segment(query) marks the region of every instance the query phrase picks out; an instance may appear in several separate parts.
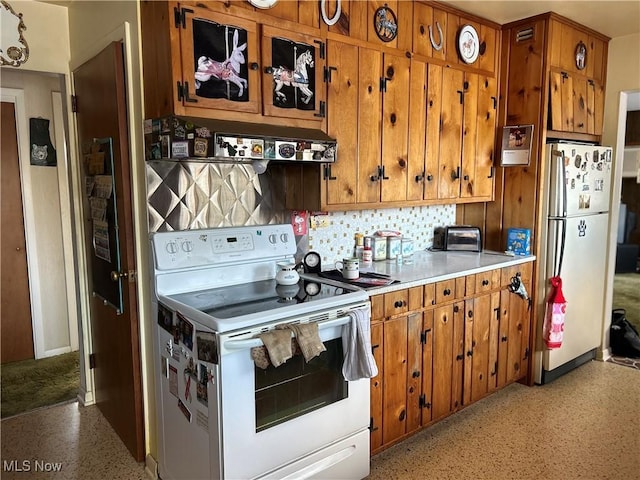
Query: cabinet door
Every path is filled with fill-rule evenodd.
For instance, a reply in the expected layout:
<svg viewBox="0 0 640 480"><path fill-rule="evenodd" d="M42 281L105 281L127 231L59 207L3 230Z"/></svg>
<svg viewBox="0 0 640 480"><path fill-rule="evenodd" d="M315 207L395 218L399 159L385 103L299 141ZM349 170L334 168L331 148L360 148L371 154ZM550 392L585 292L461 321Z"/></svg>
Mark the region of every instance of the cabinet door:
<svg viewBox="0 0 640 480"><path fill-rule="evenodd" d="M328 85L327 104L327 121L328 135L336 139L339 146L339 153L337 161L329 166L331 174L325 178L327 193L327 204L351 204L356 202L357 177L358 137L357 129L358 121L358 47L334 41L329 41L327 47L327 60L331 74Z"/></svg>
<svg viewBox="0 0 640 480"><path fill-rule="evenodd" d="M478 86L477 111L477 138L475 162L475 170L472 185L472 196L479 199L491 199L493 195L493 161L495 141L497 102L497 83L495 78L486 76L480 76ZM465 106L465 117L466 115L466 104Z"/></svg>
<svg viewBox="0 0 640 480"><path fill-rule="evenodd" d="M478 106L478 75L466 73L464 81L463 112L462 145L462 152L461 163L462 177L460 188L459 196L463 198L474 197L474 187L476 156L477 138Z"/></svg>
<svg viewBox="0 0 640 480"><path fill-rule="evenodd" d="M380 187L379 172L381 149L381 123L382 95L380 91L380 74L382 70L382 54L372 49L361 48L359 54L359 73L358 128L358 185L357 198L359 203L380 202ZM352 161L356 161L355 157Z"/></svg>
<svg viewBox="0 0 640 480"><path fill-rule="evenodd" d="M433 199L438 198L439 170L440 140L440 121L442 106L442 73L443 67L438 65L428 64L428 71L427 95L426 104L426 141L425 164L425 180L424 199Z"/></svg>
<svg viewBox="0 0 640 480"><path fill-rule="evenodd" d="M473 304L473 310L468 309L467 314L473 311L472 354L471 379L471 391L470 398L471 402L475 402L485 396L489 391L489 381L491 377L490 358L490 339L492 308L492 294L485 294L474 299Z"/></svg>
<svg viewBox="0 0 640 480"><path fill-rule="evenodd" d="M601 82L593 80L588 80L587 91L587 133L595 135L601 135L602 133L603 118L604 114L604 88Z"/></svg>
<svg viewBox="0 0 640 480"><path fill-rule="evenodd" d="M496 384L497 388L501 388L507 384L507 378L508 362L509 358L508 353L509 328L510 316L510 296L512 295L508 289L502 289L500 293L500 305L498 343L498 363Z"/></svg>
<svg viewBox="0 0 640 480"><path fill-rule="evenodd" d="M383 376L384 380L383 397L383 444L386 444L404 435L406 428L407 407L406 403L407 381L407 317L402 317L384 322L384 339Z"/></svg>
<svg viewBox="0 0 640 480"><path fill-rule="evenodd" d="M260 99L259 48L256 22L193 6L184 9L185 21L180 33L182 80L182 95L178 95L184 106L212 109L230 110L240 112L259 113L261 108Z"/></svg>
<svg viewBox="0 0 640 480"><path fill-rule="evenodd" d="M442 101L440 119L440 142L438 183L439 187L438 194L439 199L449 199L458 198L460 193L460 165L462 149L463 87L463 72L449 68L444 68L442 82Z"/></svg>
<svg viewBox="0 0 640 480"><path fill-rule="evenodd" d="M551 94L550 101L552 130L561 131L572 132L574 128L574 124L573 77L566 72L551 72L550 76L551 86Z"/></svg>
<svg viewBox="0 0 640 480"><path fill-rule="evenodd" d="M384 325L382 321L371 325L371 342L373 354L378 370L378 374L371 379L370 388L370 409L371 413L370 430L370 448L373 452L382 445L383 401L383 389L384 367L383 361L384 355L384 350L383 333Z"/></svg>
<svg viewBox="0 0 640 480"><path fill-rule="evenodd" d="M421 417L421 421L423 426L431 422L432 418L432 400L433 378L433 338L434 316L434 310L429 310L423 313L423 332L422 339L423 343L422 350L422 393L423 397Z"/></svg>
<svg viewBox="0 0 640 480"><path fill-rule="evenodd" d="M281 30L264 24L262 30L263 86L263 114L269 116L321 121L323 117L321 111L326 103L326 90L324 82L324 72L325 60L319 47L323 44L320 39L310 35Z"/></svg>
<svg viewBox="0 0 640 480"><path fill-rule="evenodd" d="M448 305L434 309L433 340L433 358L432 365L433 377L432 400L432 420L437 420L449 414L451 410L452 378L455 359L454 348L454 326L453 305Z"/></svg>
<svg viewBox="0 0 640 480"><path fill-rule="evenodd" d="M573 80L573 102L574 124L574 132L581 133L587 133L587 125L588 121L587 116L587 79L580 77L575 77Z"/></svg>
<svg viewBox="0 0 640 480"><path fill-rule="evenodd" d="M409 97L409 147L408 165L407 200L420 200L433 197L434 189L428 189L425 180L425 156L426 122L425 104L426 106L427 64L411 59L411 73Z"/></svg>
<svg viewBox="0 0 640 480"><path fill-rule="evenodd" d="M410 60L404 56L384 54L383 80L382 145L382 184L381 201L389 202L406 200L407 193L408 161L409 102L410 68Z"/></svg>
<svg viewBox="0 0 640 480"><path fill-rule="evenodd" d="M406 430L406 434L419 429L422 424L422 416L420 398L422 392L423 358L423 346L422 341L424 332L423 329L423 314L419 312L407 314L407 359L406 402L407 413Z"/></svg>
<svg viewBox="0 0 640 480"><path fill-rule="evenodd" d="M432 420L437 420L449 414L459 408L462 403L462 377L464 357L464 301L436 308L433 312L432 393L431 407L432 411Z"/></svg>
<svg viewBox="0 0 640 480"><path fill-rule="evenodd" d="M488 366L489 370L488 385L488 392L495 391L498 387L498 365L500 338L500 292L495 292L491 294L489 337L489 355Z"/></svg>

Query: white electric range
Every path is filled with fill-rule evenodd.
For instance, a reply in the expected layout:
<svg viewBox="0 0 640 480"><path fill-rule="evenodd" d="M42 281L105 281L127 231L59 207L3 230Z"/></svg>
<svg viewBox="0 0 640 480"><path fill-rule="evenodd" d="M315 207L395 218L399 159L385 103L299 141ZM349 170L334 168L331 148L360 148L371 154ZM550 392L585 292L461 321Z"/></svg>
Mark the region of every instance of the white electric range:
<svg viewBox="0 0 640 480"><path fill-rule="evenodd" d="M266 478L365 478L369 472L369 379L346 382L342 374L344 356L342 334L350 320L349 312L356 309L370 310L366 292L334 282L302 278L295 285L279 285L276 279L277 263L292 260L297 249L291 225L268 225L159 233L152 235L155 334L156 392L159 453L159 475L164 479L228 478L233 479ZM258 335L283 324L316 322L326 351L307 363L300 354L278 367L269 365L265 370L255 365L253 353L264 346Z"/></svg>

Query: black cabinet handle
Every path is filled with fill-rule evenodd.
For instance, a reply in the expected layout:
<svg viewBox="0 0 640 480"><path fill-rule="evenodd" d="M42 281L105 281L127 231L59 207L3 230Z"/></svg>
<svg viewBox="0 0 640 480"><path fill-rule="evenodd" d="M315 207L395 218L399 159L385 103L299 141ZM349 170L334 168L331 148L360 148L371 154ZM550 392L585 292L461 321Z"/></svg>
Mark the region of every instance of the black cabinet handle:
<svg viewBox="0 0 640 480"><path fill-rule="evenodd" d="M418 183L424 180L425 176L425 173L423 172L420 174L415 176L415 180L417 184Z"/></svg>
<svg viewBox="0 0 640 480"><path fill-rule="evenodd" d="M451 294L451 290L447 288L447 289L444 290L443 293L444 296L449 296Z"/></svg>
<svg viewBox="0 0 640 480"><path fill-rule="evenodd" d="M507 336L502 336L501 339L502 342L506 342L508 338Z"/></svg>
<svg viewBox="0 0 640 480"><path fill-rule="evenodd" d="M474 351L470 350L468 351L467 351L466 355L468 356L466 357L471 357L473 356L473 352Z"/></svg>
<svg viewBox="0 0 640 480"><path fill-rule="evenodd" d="M264 73L268 74L272 74L274 70L272 66L268 66L264 68Z"/></svg>
<svg viewBox="0 0 640 480"><path fill-rule="evenodd" d="M453 309L454 313L458 313L459 312L459 308L456 304Z"/></svg>
<svg viewBox="0 0 640 480"><path fill-rule="evenodd" d="M428 174L426 178L427 178L428 181L432 181L433 179L433 175L429 174Z"/></svg>
<svg viewBox="0 0 640 480"><path fill-rule="evenodd" d="M473 311L471 310L468 311L468 316L469 318L473 318Z"/></svg>
<svg viewBox="0 0 640 480"><path fill-rule="evenodd" d="M466 182L467 181L469 180L469 175L464 175L463 178Z"/></svg>
<svg viewBox="0 0 640 480"><path fill-rule="evenodd" d="M456 356L456 360L459 361L463 359L465 357L461 354L459 354Z"/></svg>
<svg viewBox="0 0 640 480"><path fill-rule="evenodd" d="M489 283L490 282L486 279L483 279L482 282L482 286L487 286Z"/></svg>
<svg viewBox="0 0 640 480"><path fill-rule="evenodd" d="M415 378L416 378L420 377L420 373L419 371L415 371L412 373L412 377Z"/></svg>
<svg viewBox="0 0 640 480"><path fill-rule="evenodd" d="M255 71L259 69L259 64L256 62L252 62L250 65L250 69Z"/></svg>

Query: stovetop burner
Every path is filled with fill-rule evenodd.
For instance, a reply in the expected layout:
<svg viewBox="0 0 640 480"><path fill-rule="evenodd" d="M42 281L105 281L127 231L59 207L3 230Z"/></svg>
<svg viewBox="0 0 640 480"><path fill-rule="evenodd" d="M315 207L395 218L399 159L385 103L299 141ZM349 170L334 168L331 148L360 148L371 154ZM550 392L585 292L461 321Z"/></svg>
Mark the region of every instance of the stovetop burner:
<svg viewBox="0 0 640 480"><path fill-rule="evenodd" d="M275 280L267 280L200 291L171 295L170 298L199 310L214 318L229 319L304 303L315 302L345 294L352 293L352 290L312 280L302 279L295 285L278 285Z"/></svg>

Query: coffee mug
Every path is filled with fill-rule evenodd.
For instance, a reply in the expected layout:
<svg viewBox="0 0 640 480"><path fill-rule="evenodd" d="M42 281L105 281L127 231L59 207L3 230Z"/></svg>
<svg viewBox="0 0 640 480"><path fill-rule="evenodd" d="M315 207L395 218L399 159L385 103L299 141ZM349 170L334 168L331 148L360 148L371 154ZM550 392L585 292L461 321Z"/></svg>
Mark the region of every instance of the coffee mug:
<svg viewBox="0 0 640 480"><path fill-rule="evenodd" d="M359 278L359 258L345 258L341 261L337 261L334 266L340 271L345 279L349 279L351 280Z"/></svg>

